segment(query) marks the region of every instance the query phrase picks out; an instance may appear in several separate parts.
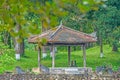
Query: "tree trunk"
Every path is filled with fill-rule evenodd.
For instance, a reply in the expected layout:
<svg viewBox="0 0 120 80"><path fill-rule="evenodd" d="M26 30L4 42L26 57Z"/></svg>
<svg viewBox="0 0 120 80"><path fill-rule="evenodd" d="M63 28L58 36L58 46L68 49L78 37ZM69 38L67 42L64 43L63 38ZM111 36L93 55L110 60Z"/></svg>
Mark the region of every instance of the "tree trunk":
<svg viewBox="0 0 120 80"><path fill-rule="evenodd" d="M15 40L15 49L16 55L15 53L16 57L16 60L20 60L20 43L18 41L18 37L16 37Z"/></svg>
<svg viewBox="0 0 120 80"><path fill-rule="evenodd" d="M116 44L113 44L112 51L116 51L117 53L118 49L118 48Z"/></svg>
<svg viewBox="0 0 120 80"><path fill-rule="evenodd" d="M19 35L15 37L15 46L16 58L18 61L20 59L20 55L24 54L24 39L21 39L21 37ZM17 33L21 30L21 26L18 24L17 23L15 32L17 32ZM19 42L19 40L20 40L20 41Z"/></svg>
<svg viewBox="0 0 120 80"><path fill-rule="evenodd" d="M2 34L2 41L5 45L9 45L9 48L11 48L11 38L10 33L6 32L8 31L3 31Z"/></svg>
<svg viewBox="0 0 120 80"><path fill-rule="evenodd" d="M100 43L100 34L99 33L101 32L97 31L97 45L101 44Z"/></svg>
<svg viewBox="0 0 120 80"><path fill-rule="evenodd" d="M76 46L74 46L74 51L76 51Z"/></svg>
<svg viewBox="0 0 120 80"><path fill-rule="evenodd" d="M102 40L102 36L100 36L99 40L100 38L100 57L102 58L104 54L103 51L103 45Z"/></svg>
<svg viewBox="0 0 120 80"><path fill-rule="evenodd" d="M23 38L20 44L20 51L21 55L24 55L24 40Z"/></svg>
<svg viewBox="0 0 120 80"><path fill-rule="evenodd" d="M10 50L12 47L12 41L11 43L12 39L10 35L10 32L9 34L8 39L8 43Z"/></svg>

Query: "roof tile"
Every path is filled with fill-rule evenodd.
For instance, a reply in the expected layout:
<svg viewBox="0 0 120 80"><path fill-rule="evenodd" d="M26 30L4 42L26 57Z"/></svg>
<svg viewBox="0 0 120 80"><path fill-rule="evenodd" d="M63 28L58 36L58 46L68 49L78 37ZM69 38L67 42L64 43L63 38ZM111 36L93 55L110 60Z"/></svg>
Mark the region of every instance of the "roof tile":
<svg viewBox="0 0 120 80"><path fill-rule="evenodd" d="M48 42L46 43L62 43L62 44L66 43L70 44L83 43L96 42L96 39L88 34L78 31L75 30L64 26L62 25L63 26L53 29L52 29L42 33L42 34L32 37L31 36L28 40L28 42L33 43L37 43L37 39L40 38L46 38Z"/></svg>

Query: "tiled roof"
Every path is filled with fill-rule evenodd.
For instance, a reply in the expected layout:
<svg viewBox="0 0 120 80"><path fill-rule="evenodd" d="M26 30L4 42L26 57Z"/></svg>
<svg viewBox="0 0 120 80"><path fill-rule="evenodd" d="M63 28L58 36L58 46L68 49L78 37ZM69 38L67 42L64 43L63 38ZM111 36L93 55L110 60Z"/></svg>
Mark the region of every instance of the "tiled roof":
<svg viewBox="0 0 120 80"><path fill-rule="evenodd" d="M64 26L62 24L61 26L54 29L52 29L42 33L42 34L35 36L29 38L28 41L28 42L33 43L37 43L37 39L40 38L46 38L47 39L47 43L50 44L79 44L92 42L96 42L96 39L88 34L78 31L75 30Z"/></svg>

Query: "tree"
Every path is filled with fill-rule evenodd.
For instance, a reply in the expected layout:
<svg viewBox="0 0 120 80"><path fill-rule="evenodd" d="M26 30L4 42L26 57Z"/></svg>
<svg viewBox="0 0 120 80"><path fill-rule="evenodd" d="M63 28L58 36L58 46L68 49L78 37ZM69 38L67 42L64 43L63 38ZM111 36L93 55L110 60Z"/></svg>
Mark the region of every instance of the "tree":
<svg viewBox="0 0 120 80"><path fill-rule="evenodd" d="M107 7L102 7L98 10L100 11L95 12L94 17L96 17L96 20L95 18L94 22L96 25L97 26L96 29L98 31L99 35L97 35L101 37L98 39L102 39L103 41L103 38L105 42L112 45L113 47L112 51L113 50L114 51L118 51L118 46L119 38L120 36L119 35L119 31L120 21L119 23L120 18L117 16L120 16L120 10L119 10L114 6L105 6Z"/></svg>
<svg viewBox="0 0 120 80"><path fill-rule="evenodd" d="M113 34L112 35L110 34L111 35L111 38L113 38L113 39L111 39L112 40L112 43L111 43L113 45L113 48L112 49L113 51L118 51L118 46L119 46L119 37L120 37L119 30L120 30L120 27L119 26L120 26L120 22L119 22L120 18L118 17L117 16L120 16L120 13L114 15L116 15L116 20L114 19L115 21L114 22L116 22L114 26L115 26L113 30ZM120 1L119 0L110 0L106 2L106 5L115 7L116 9L119 10L118 12L120 11L120 5L119 4L120 4ZM114 18L115 18L115 17Z"/></svg>
<svg viewBox="0 0 120 80"><path fill-rule="evenodd" d="M68 9L70 10L72 4L80 9L80 11L84 12L89 10L101 2L96 2L93 0L84 1L74 0L60 0L62 1L56 0L23 0L25 1L19 0L2 0L0 4L0 16L1 14L0 21L0 27L4 28L5 29L0 29L1 31L5 30L9 32L14 38L15 36L15 48L16 54L19 54L24 53L21 50L25 51L22 49L21 48L21 44L23 43L23 39L29 35L37 31L42 29L42 27L50 29L48 28L50 28L54 26L58 25L59 21L60 18L66 15L67 15L68 12L65 10ZM42 24L42 26L36 25L37 24L33 23L34 19L28 21L26 18L26 16L30 13L32 13L36 15L38 15L41 17L37 20L40 21ZM22 47L23 49L23 46Z"/></svg>
<svg viewBox="0 0 120 80"><path fill-rule="evenodd" d="M24 37L27 37L28 33L27 35L27 31L25 31L24 27L27 25L28 26L29 26L27 21L25 18L25 14L26 16L28 12L28 10L32 10L33 9L29 9L31 5L31 3L29 1L25 0L24 1L24 2L20 0L5 0L1 2L2 4L0 5L1 9L0 13L1 15L1 19L0 17L1 22L0 26L1 24L1 27L5 28L3 30L7 31L8 32L14 37L16 38L14 38L15 42L14 40L15 44L15 50L16 54L20 54L24 53Z"/></svg>

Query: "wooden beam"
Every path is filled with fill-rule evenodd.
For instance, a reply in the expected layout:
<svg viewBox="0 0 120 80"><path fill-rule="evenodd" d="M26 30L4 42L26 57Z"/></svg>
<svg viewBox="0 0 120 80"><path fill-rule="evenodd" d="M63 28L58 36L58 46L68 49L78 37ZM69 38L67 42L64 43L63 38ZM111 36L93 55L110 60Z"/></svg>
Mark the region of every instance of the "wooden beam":
<svg viewBox="0 0 120 80"><path fill-rule="evenodd" d="M72 45L71 46L83 45L85 43L66 43L62 42L64 43L59 43L55 42L54 45L58 45L59 46L60 45L67 46L70 45L68 46ZM43 46L50 46L54 44L52 43L47 43L47 44Z"/></svg>
<svg viewBox="0 0 120 80"><path fill-rule="evenodd" d="M86 48L84 43L83 45L83 64L85 68L86 66Z"/></svg>
<svg viewBox="0 0 120 80"><path fill-rule="evenodd" d="M52 46L52 68L56 67L55 66L55 53L54 46Z"/></svg>
<svg viewBox="0 0 120 80"><path fill-rule="evenodd" d="M38 65L39 71L41 71L40 66L41 66L40 61L41 63L41 58L40 60L41 56L41 49L38 45Z"/></svg>
<svg viewBox="0 0 120 80"><path fill-rule="evenodd" d="M70 50L71 52L70 47L69 45L68 47L68 66L72 66L71 65L70 61L71 63L70 56L71 58Z"/></svg>

